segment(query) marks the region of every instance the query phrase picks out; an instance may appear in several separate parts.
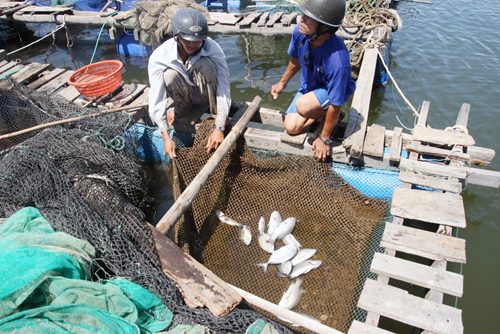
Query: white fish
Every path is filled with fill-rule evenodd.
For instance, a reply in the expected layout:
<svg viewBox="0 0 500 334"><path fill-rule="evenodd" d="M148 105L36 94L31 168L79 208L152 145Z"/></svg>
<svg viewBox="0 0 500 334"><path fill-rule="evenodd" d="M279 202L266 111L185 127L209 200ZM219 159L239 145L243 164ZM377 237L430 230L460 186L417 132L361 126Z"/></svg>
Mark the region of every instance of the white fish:
<svg viewBox="0 0 500 334"><path fill-rule="evenodd" d="M292 268L292 264L291 261L287 261L277 266L278 271L282 274L288 276L291 272Z"/></svg>
<svg viewBox="0 0 500 334"><path fill-rule="evenodd" d="M261 217L258 224L258 232L259 230L258 237L258 241L261 248L265 251L271 254L274 250L274 244L271 244L267 242L270 237L267 233L263 232L265 231L265 221L264 217Z"/></svg>
<svg viewBox="0 0 500 334"><path fill-rule="evenodd" d="M286 245L273 252L270 257L267 263L261 263L256 265L264 267L264 275L267 271L267 268L269 264L281 264L289 260L294 257L298 250L296 246L294 245Z"/></svg>
<svg viewBox="0 0 500 334"><path fill-rule="evenodd" d="M258 223L258 231L260 235L266 234L265 233L265 224L266 226L265 218L263 217L261 217Z"/></svg>
<svg viewBox="0 0 500 334"><path fill-rule="evenodd" d="M239 238L248 246L251 242L252 238L251 231L248 223L240 223L229 217L219 210L216 210L216 214L220 221L231 226L234 226L239 228Z"/></svg>
<svg viewBox="0 0 500 334"><path fill-rule="evenodd" d="M307 249L302 249L298 251L298 252L292 260L291 259L292 266L295 266L302 262L307 260L309 259L316 254L317 250L315 249L311 249L305 248Z"/></svg>
<svg viewBox="0 0 500 334"><path fill-rule="evenodd" d="M297 240L292 234L288 234L288 235L284 237L282 241L286 244L295 244L299 249L301 246L301 245Z"/></svg>
<svg viewBox="0 0 500 334"><path fill-rule="evenodd" d="M300 262L300 263L293 267L292 271L288 277L288 278L292 279L310 272L310 271L315 269L319 267L322 263L322 261L318 260L308 260L306 261ZM278 275L279 273L276 274L280 277L284 277Z"/></svg>
<svg viewBox="0 0 500 334"><path fill-rule="evenodd" d="M268 242L272 244L274 244L276 240L280 240L292 232L295 227L296 223L296 219L293 217L291 217L286 219L281 223L279 225L273 232L270 236L270 240Z"/></svg>
<svg viewBox="0 0 500 334"><path fill-rule="evenodd" d="M271 235L273 231L277 228L282 221L282 218L278 211L275 211L271 213L270 221L269 221L267 234Z"/></svg>
<svg viewBox="0 0 500 334"><path fill-rule="evenodd" d="M302 295L305 290L301 285L304 280L304 276L299 276L296 280L292 282L287 290L284 294L278 305L286 309L290 310L297 306L300 302Z"/></svg>

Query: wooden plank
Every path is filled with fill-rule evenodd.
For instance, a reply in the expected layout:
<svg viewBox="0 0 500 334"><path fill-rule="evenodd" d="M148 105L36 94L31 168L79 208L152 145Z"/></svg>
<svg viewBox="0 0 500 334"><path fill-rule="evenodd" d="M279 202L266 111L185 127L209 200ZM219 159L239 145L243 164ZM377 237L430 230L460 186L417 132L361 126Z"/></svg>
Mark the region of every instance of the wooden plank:
<svg viewBox="0 0 500 334"><path fill-rule="evenodd" d="M180 248L172 241L152 226L148 224L152 232L160 259L163 273L173 280L187 305L192 308L201 307L206 307L211 311L214 316L219 317L224 316L235 308L242 300L241 296L230 287L222 280Z"/></svg>
<svg viewBox="0 0 500 334"><path fill-rule="evenodd" d="M455 193L462 193L462 185L460 182L450 181L442 178L438 178L433 176L427 176L407 171L402 171L399 175L399 179L400 181L409 183L440 190L447 191Z"/></svg>
<svg viewBox="0 0 500 334"><path fill-rule="evenodd" d="M222 25L233 25L233 26L243 18L240 17L236 17L232 14L220 13L214 12L210 12L210 18L209 20Z"/></svg>
<svg viewBox="0 0 500 334"><path fill-rule="evenodd" d="M16 61L12 61L7 63L6 63L1 67L0 68L0 76L2 76L10 72L18 64Z"/></svg>
<svg viewBox="0 0 500 334"><path fill-rule="evenodd" d="M411 219L450 226L466 228L466 221L463 200L461 196L449 193L441 193L422 190L397 188L394 191L391 207L391 214L403 218Z"/></svg>
<svg viewBox="0 0 500 334"><path fill-rule="evenodd" d="M402 130L404 130L400 127L395 127L394 130L391 145L390 161L397 162L398 164L401 158L402 142L403 139L402 134Z"/></svg>
<svg viewBox="0 0 500 334"><path fill-rule="evenodd" d="M358 306L368 311L378 312L383 316L426 330L439 334L454 334L463 333L462 311L453 307L436 303L408 294L408 292L388 285L378 283L372 279L367 279L358 302Z"/></svg>
<svg viewBox="0 0 500 334"><path fill-rule="evenodd" d="M500 187L500 172L489 170L475 168L463 167L461 168L467 173L467 177L465 179L466 183L478 185L491 187L498 188Z"/></svg>
<svg viewBox="0 0 500 334"><path fill-rule="evenodd" d="M441 145L452 145L471 146L475 144L473 137L467 134L458 132L452 132L443 130L428 128L417 126L413 132L413 140L436 144Z"/></svg>
<svg viewBox="0 0 500 334"><path fill-rule="evenodd" d="M433 260L440 260L444 259L451 262L462 263L466 263L466 259L465 240L458 238L442 235L418 229L395 224L393 223L386 223L380 246L394 250L427 258Z"/></svg>
<svg viewBox="0 0 500 334"><path fill-rule="evenodd" d="M105 103L105 106L110 109L113 109L124 105L133 100L138 96L145 90L147 86L142 84L137 84L134 83L130 84L126 84L122 86L122 91L116 95L112 97L109 101Z"/></svg>
<svg viewBox="0 0 500 334"><path fill-rule="evenodd" d="M283 14L283 12L275 12L270 18L266 24L267 27L273 27L274 24L279 21Z"/></svg>
<svg viewBox="0 0 500 334"><path fill-rule="evenodd" d="M63 86L67 84L67 79L75 72L73 71L66 71L52 80L48 82L36 90L39 92L48 93L46 94L51 94Z"/></svg>
<svg viewBox="0 0 500 334"><path fill-rule="evenodd" d="M0 72L0 77L2 77L6 75L13 75L23 68L24 66L20 64L17 64L7 70L1 73Z"/></svg>
<svg viewBox="0 0 500 334"><path fill-rule="evenodd" d="M257 26L260 27L265 26L266 23L270 15L270 13L268 12L264 12L260 17L259 21L257 22Z"/></svg>
<svg viewBox="0 0 500 334"><path fill-rule="evenodd" d="M0 63L0 68L9 63L8 62L7 60L6 60L1 60ZM5 51L4 49L3 51Z"/></svg>
<svg viewBox="0 0 500 334"><path fill-rule="evenodd" d="M485 148L474 146L469 146L466 148L466 152L470 157L469 163L472 165L483 166L489 165L495 156L496 153L495 150L489 148Z"/></svg>
<svg viewBox="0 0 500 334"><path fill-rule="evenodd" d="M67 87L58 92L56 93L61 96L68 100L73 101L78 98L81 94L80 93L75 87L70 85L70 86Z"/></svg>
<svg viewBox="0 0 500 334"><path fill-rule="evenodd" d="M280 141L294 144L299 145L303 145L307 136L309 127L303 130L299 134L295 135L291 135L289 134L285 131L281 134Z"/></svg>
<svg viewBox="0 0 500 334"><path fill-rule="evenodd" d="M466 169L427 161L420 161L408 159L401 159L400 164L400 168L412 171L414 170L430 174L449 177L456 177L460 179L465 179L467 175Z"/></svg>
<svg viewBox="0 0 500 334"><path fill-rule="evenodd" d="M432 268L432 267L379 253L375 253L370 269L371 272L387 276L402 281L455 296L461 297L463 293L463 276L455 273Z"/></svg>
<svg viewBox="0 0 500 334"><path fill-rule="evenodd" d="M282 21L283 26L289 26L293 23L296 23L295 19L296 19L299 14L298 12L291 12L293 13L289 14L283 16L281 21Z"/></svg>
<svg viewBox="0 0 500 334"><path fill-rule="evenodd" d="M37 62L29 64L20 71L12 75L12 79L20 83L24 83L29 81L36 77L42 72L46 70L49 66L52 66L50 64L46 64L36 63Z"/></svg>
<svg viewBox="0 0 500 334"><path fill-rule="evenodd" d="M351 106L348 123L346 130L344 144L345 148L350 150L350 156L356 159L361 156L367 124L369 110L376 65L378 55L375 49L370 48L365 50L355 93L354 94Z"/></svg>
<svg viewBox="0 0 500 334"><path fill-rule="evenodd" d="M66 71L65 69L57 68L56 68L52 71L45 71L41 74L40 78L29 84L26 86L28 87L36 90L37 89L43 85L47 83L54 78L60 75Z"/></svg>
<svg viewBox="0 0 500 334"><path fill-rule="evenodd" d="M249 26L260 17L261 13L259 12L252 12L243 19L239 24L240 28L247 26Z"/></svg>
<svg viewBox="0 0 500 334"><path fill-rule="evenodd" d="M433 156L442 157L449 159L453 158L464 161L469 161L470 157L469 155L460 151L456 149L452 150L443 149L426 145L415 144L411 144L406 146L406 150L420 153Z"/></svg>
<svg viewBox="0 0 500 334"><path fill-rule="evenodd" d="M354 320L347 334L395 334L392 332L390 332L386 330L373 326L367 324L356 320Z"/></svg>
<svg viewBox="0 0 500 334"><path fill-rule="evenodd" d="M18 14L39 13L46 14L50 13L59 14L72 12L72 8L68 7L64 7L44 6L28 6L17 11L17 15Z"/></svg>
<svg viewBox="0 0 500 334"><path fill-rule="evenodd" d="M363 154L379 157L383 157L384 154L385 128L386 127L375 124L373 124L367 132L365 139L364 138Z"/></svg>

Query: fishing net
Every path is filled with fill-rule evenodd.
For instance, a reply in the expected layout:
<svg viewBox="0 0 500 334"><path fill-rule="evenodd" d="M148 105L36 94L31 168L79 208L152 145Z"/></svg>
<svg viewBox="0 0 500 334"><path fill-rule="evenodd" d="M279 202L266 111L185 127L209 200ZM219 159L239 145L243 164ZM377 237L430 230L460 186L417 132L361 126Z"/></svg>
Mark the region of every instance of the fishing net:
<svg viewBox="0 0 500 334"><path fill-rule="evenodd" d="M299 304L293 310L319 319L324 324L344 332L348 330L355 310L358 292L369 266L370 244L374 233L380 234L379 222L387 215L388 205L386 201L366 196L335 173L329 164L319 163L312 157L296 156L283 156L266 159L257 159L255 155L240 137L215 171L176 226L176 242L217 275L231 284L277 305L292 281L287 278L276 278L274 266L270 265L267 274L257 264L267 262L270 255L260 248L257 238L257 226L261 216L268 222L272 212L277 210L283 218L294 217L298 220L292 234L304 248L318 249L312 259L323 261L320 267L306 274L303 285L305 291ZM214 119L206 118L198 130L193 147L180 149L174 164L174 194L177 198L203 167L209 158L205 146L214 125ZM220 222L215 213L217 209L240 223L248 223L252 232L252 242L247 246L240 240L238 228ZM305 329L293 329L300 332Z"/></svg>
<svg viewBox="0 0 500 334"><path fill-rule="evenodd" d="M140 207L147 191L145 173L137 158L137 136L130 129L130 114L114 113L38 130L6 140L0 140L2 147L0 154L0 217L8 217L23 208L29 206L37 208L57 232L64 232L72 236L89 242L96 250L96 259L92 261L95 281L118 277L124 278L145 288L156 295L175 314L171 327L180 324L201 324L216 333L242 333L258 319L264 319L282 333L289 333L289 330L242 305L224 317L216 319L207 308L190 309L184 302L175 285L162 271L153 236ZM53 95L41 94L7 78L0 81L0 118L1 134L9 133L35 125L95 112L78 106L67 100Z"/></svg>

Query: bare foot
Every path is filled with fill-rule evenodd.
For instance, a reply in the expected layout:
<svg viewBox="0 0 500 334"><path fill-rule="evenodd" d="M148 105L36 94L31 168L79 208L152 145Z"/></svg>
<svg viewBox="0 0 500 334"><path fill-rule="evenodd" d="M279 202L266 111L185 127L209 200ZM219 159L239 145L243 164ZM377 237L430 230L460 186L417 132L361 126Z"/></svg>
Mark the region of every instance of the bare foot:
<svg viewBox="0 0 500 334"><path fill-rule="evenodd" d="M169 125L172 125L174 123L175 119L174 109L172 107L169 111L168 109L167 116L167 121Z"/></svg>

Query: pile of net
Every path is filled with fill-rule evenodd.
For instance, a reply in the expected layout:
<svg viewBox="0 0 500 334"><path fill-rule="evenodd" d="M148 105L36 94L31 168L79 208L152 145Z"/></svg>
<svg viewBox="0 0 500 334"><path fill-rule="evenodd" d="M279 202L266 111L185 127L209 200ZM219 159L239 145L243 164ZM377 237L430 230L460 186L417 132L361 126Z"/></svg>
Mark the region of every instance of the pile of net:
<svg viewBox="0 0 500 334"><path fill-rule="evenodd" d="M20 136L0 140L2 147L0 154L0 218L6 218L26 207L35 207L51 225L56 232L63 232L89 243L95 248L95 257L92 261L92 280L100 281L117 277L126 279L154 293L173 314L172 326L180 324L200 324L216 333L242 333L258 319L264 319L268 324L273 322L254 311L239 307L223 318L216 318L205 308L189 309L173 283L162 271L153 236L140 207L147 191L144 169L136 159L137 143L129 129L126 139L122 136L130 125L130 114L114 113L29 132ZM6 134L40 124L95 112L78 106L61 97L39 93L6 78L0 81L0 134ZM290 332L285 328L275 323L275 328L284 333Z"/></svg>
<svg viewBox="0 0 500 334"><path fill-rule="evenodd" d="M293 280L286 277L276 277L275 265L269 265L266 275L259 263L266 263L271 255L261 248L257 239L258 223L262 216L268 222L273 211L278 211L282 218L296 217L296 225L292 234L303 248L317 249L313 259L323 261L320 267L306 274L302 285L305 289L300 302L293 310L314 317L326 325L346 333L351 323L359 292L370 263L369 244L377 225L387 214L388 203L362 194L334 172L330 164L318 163L313 157L295 156L282 156L259 160L246 145L243 138L239 138L176 226L176 243L194 256L209 269L228 283L273 303L278 304ZM214 125L214 120L207 117L197 131L193 147L180 149L174 162L174 194L177 198L196 176L210 157L206 150L206 143ZM247 245L241 240L238 228L220 222L216 214L216 209L240 223L249 224L253 240Z"/></svg>

